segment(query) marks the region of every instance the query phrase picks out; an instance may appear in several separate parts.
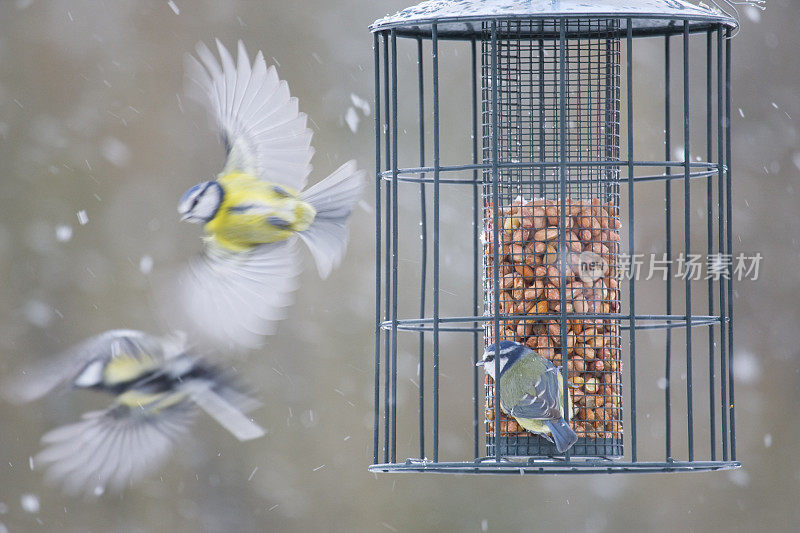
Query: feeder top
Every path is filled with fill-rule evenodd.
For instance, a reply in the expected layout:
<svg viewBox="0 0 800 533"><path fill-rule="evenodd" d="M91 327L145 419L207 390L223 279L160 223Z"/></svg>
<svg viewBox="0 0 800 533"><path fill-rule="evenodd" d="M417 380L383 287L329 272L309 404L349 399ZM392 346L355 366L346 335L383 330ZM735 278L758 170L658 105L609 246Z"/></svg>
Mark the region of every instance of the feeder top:
<svg viewBox="0 0 800 533"><path fill-rule="evenodd" d="M635 36L664 35L683 32L683 20L688 20L690 32L706 31L719 23L732 29L739 25L734 18L712 7L694 5L684 0L427 0L376 21L370 27L372 32L395 29L398 35L430 37L433 23L437 24L439 38L470 39L484 33L482 22L497 20L526 20L567 18L573 20L611 18L619 20L619 34L624 35L627 31L627 18L632 20L632 32ZM576 33L581 31L578 23Z"/></svg>

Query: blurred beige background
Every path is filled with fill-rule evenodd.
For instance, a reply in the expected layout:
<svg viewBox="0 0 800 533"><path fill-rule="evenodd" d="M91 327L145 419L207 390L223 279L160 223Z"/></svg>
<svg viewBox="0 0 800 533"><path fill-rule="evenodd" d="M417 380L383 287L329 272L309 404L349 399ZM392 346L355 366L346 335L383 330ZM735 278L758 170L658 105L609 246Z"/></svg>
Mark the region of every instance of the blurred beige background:
<svg viewBox="0 0 800 533"><path fill-rule="evenodd" d="M790 531L800 527L797 487L800 482L800 435L796 422L800 401L800 350L798 340L800 268L800 212L795 194L800 169L798 32L800 4L792 0L770 0L766 12L742 10L743 29L734 44L734 244L738 250L765 254L760 280L736 285L737 443L743 470L727 473L626 476L495 476L373 475L366 471L372 457L373 236L372 193L352 218L352 244L344 264L326 281L319 280L309 260L291 315L263 350L235 364L262 392L264 406L254 416L269 430L266 438L242 445L205 420L163 473L124 493L91 503L63 497L27 467L43 432L107 401L92 394L55 396L28 406L0 406L0 531L512 531L540 529L555 531ZM373 20L408 5L401 1L173 1L120 2L7 0L0 4L0 280L0 375L108 328L128 327L160 332L147 300L152 277L198 250L199 228L178 223L175 203L185 188L218 172L223 151L200 109L182 99L182 57L198 41L218 37L231 47L239 37L274 61L314 123L314 181L353 156L368 170L374 169L372 117L355 110L360 120L354 133L345 120L353 94L372 103L372 40L367 27ZM447 458L471 453L470 427L449 425L442 442ZM653 68L654 82L637 87L639 114L660 118L658 106L644 97L658 88L657 69L639 52L636 68ZM657 221L644 221L636 242L660 241L663 231ZM417 412L411 388L400 395L400 410L411 424ZM416 374L413 356L400 353L400 381L405 384ZM464 368L444 378L450 390L471 386ZM451 268L450 286L469 284L471 260L465 269ZM643 204L637 212L660 211L661 203ZM645 373L641 386L656 387L656 376ZM464 346L444 336L443 351ZM655 133L644 149L661 150ZM460 264L449 254L447 266ZM649 404L639 414L647 421ZM81 210L89 221L79 224Z"/></svg>

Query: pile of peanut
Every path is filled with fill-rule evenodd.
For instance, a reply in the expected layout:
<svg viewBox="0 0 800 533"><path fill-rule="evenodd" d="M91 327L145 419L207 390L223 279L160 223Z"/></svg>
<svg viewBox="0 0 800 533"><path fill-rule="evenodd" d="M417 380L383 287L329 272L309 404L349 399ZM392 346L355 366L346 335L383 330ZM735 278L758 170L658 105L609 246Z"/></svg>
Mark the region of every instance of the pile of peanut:
<svg viewBox="0 0 800 533"><path fill-rule="evenodd" d="M566 327L566 361L574 410L570 423L580 438L622 438L620 335L618 321L613 318L569 318L569 314L611 314L620 312L618 259L620 222L618 208L613 202L565 200L565 254L560 253L561 231L561 215L558 200L538 199L529 202L519 198L509 206L501 207L499 215L499 247L500 314L506 316L517 315L531 317L517 320L501 320L500 340L511 340L525 344L560 367L563 353L560 318L536 318L541 315L561 315L561 260L565 259ZM486 210L485 247L484 253L485 313L494 314L493 210L490 205ZM486 418L488 435L494 432L493 380L487 376ZM501 430L503 436L529 436L514 419L501 414ZM494 341L494 321L486 322L485 336L487 345Z"/></svg>

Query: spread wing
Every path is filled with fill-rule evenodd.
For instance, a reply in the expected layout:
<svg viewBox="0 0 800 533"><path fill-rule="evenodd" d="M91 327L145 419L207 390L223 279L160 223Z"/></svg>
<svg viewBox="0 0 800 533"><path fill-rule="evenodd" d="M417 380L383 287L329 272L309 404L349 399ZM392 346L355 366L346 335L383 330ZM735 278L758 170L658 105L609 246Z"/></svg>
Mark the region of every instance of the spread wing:
<svg viewBox="0 0 800 533"><path fill-rule="evenodd" d="M100 369L110 357L123 352L135 353L140 352L159 359L163 357L164 347L162 340L139 331L119 329L109 331L93 337L77 345L58 355L46 359L31 367L13 374L6 379L3 388L3 394L10 402L21 403L36 400L60 385L76 378L90 363L97 361Z"/></svg>
<svg viewBox="0 0 800 533"><path fill-rule="evenodd" d="M544 373L531 384L528 390L512 408L509 413L516 418L547 420L560 418L562 412L559 400L558 374L557 369L551 366Z"/></svg>
<svg viewBox="0 0 800 533"><path fill-rule="evenodd" d="M50 483L60 485L70 496L83 493L87 496L97 496L106 491L117 492L157 470L164 464L176 441L187 433L194 420L196 411L193 405L186 401L155 412L149 410L118 405L105 410L86 413L79 422L54 429L42 437L43 450L34 458L34 468L42 467L46 469L45 479Z"/></svg>
<svg viewBox="0 0 800 533"><path fill-rule="evenodd" d="M201 254L192 258L187 266L179 276L177 286L178 294L172 303L168 302L183 327L189 328L192 333L223 348L256 348L262 344L264 335L273 334L278 321L285 317L285 308L293 302L292 293L297 287L296 279L299 269L295 237L284 241L262 245L246 252L229 252L210 242Z"/></svg>
<svg viewBox="0 0 800 533"><path fill-rule="evenodd" d="M226 48L217 40L220 63L202 42L196 48L199 59L187 55L186 70L188 81L187 93L208 108L217 123L227 152L227 160L222 174L241 172L256 176L266 181L282 184L297 190L303 189L311 169L310 161L314 152L311 146L312 131L306 127L307 116L299 111L298 100L290 95L287 82L279 79L274 65L268 68L260 50L251 64L242 41L238 41L238 51L236 63Z"/></svg>

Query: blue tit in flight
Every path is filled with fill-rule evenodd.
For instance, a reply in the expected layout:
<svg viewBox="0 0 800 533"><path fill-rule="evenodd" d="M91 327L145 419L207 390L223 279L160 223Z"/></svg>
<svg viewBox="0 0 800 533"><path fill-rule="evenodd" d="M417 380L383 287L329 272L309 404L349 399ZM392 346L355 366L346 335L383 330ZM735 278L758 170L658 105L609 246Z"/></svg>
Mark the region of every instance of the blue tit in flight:
<svg viewBox="0 0 800 533"><path fill-rule="evenodd" d="M298 238L306 243L324 279L339 263L345 251L348 238L347 220L362 191L365 175L351 159L325 179L305 190L314 151L311 145L312 131L306 127L307 115L298 111L298 98L291 97L287 82L279 79L274 66L267 67L261 51L251 64L243 43L239 41L236 62L222 44L217 40L220 63L203 43L197 44L197 58L188 55L186 68L189 95L206 106L215 120L227 153L224 169L213 179L193 186L180 199L178 209L183 221L203 224L205 245L202 253L193 259L179 278L179 292L175 301L189 321L178 325L226 348L255 348L261 345L264 335L271 334L291 303L300 267L296 244Z"/></svg>
<svg viewBox="0 0 800 533"><path fill-rule="evenodd" d="M3 394L14 403L33 401L62 385L69 384L72 389L88 389L107 393L115 397L107 409L84 413L80 421L54 429L42 437L43 448L33 459L34 468L44 467L46 481L59 485L70 495L85 494L88 498L107 492L117 492L161 468L177 441L188 434L199 409L208 414L241 441L262 437L265 431L244 414L259 405L229 373L190 353L181 337L156 337L134 330L112 330L94 337L35 367L10 377L3 387Z"/></svg>
<svg viewBox="0 0 800 533"><path fill-rule="evenodd" d="M485 372L495 379L495 357L499 357L500 369L500 406L503 412L515 418L520 425L528 431L542 436L554 444L559 453L566 452L577 440L577 436L568 424L570 413L565 417L563 411L564 378L556 367L549 361L523 344L510 341L500 341L499 352L494 344L487 347L482 360L475 366L483 366ZM568 391L569 411L572 412L572 401Z"/></svg>

